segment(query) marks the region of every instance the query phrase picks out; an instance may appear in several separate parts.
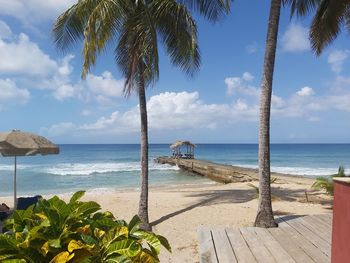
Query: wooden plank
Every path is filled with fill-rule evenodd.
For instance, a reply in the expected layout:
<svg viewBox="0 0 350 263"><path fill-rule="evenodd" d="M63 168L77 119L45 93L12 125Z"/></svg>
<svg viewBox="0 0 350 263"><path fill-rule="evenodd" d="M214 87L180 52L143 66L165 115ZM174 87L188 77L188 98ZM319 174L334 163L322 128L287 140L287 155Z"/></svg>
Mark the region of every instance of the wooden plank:
<svg viewBox="0 0 350 263"><path fill-rule="evenodd" d="M304 216L303 219L305 220L316 227L316 228L321 230L329 234L331 234L332 229L331 226L332 225L327 225L320 220L319 220L317 216L312 216L308 215L310 216Z"/></svg>
<svg viewBox="0 0 350 263"><path fill-rule="evenodd" d="M280 244L289 255L297 262L307 263L314 262L311 257L307 254L306 254L304 250L300 248L298 244L293 241L288 234L285 233L282 229L278 228L271 228L267 230L271 233L271 234Z"/></svg>
<svg viewBox="0 0 350 263"><path fill-rule="evenodd" d="M247 227L245 228L240 228L240 231L243 237L247 243L254 256L259 263L269 263L276 262L275 260L269 251L259 239L253 227Z"/></svg>
<svg viewBox="0 0 350 263"><path fill-rule="evenodd" d="M217 259L210 229L203 227L199 227L197 233L198 233L199 247L199 251L200 263L218 263Z"/></svg>
<svg viewBox="0 0 350 263"><path fill-rule="evenodd" d="M229 239L231 243L231 245L236 256L237 261L240 263L255 263L257 262L253 255L251 251L238 228L234 228L236 229L226 229L226 232Z"/></svg>
<svg viewBox="0 0 350 263"><path fill-rule="evenodd" d="M310 215L307 217L311 218L316 221L320 223L320 224L325 226L325 227L330 229L331 231L332 224L332 220L329 220L328 222L328 218L325 222L322 218L324 216L320 215Z"/></svg>
<svg viewBox="0 0 350 263"><path fill-rule="evenodd" d="M279 228L283 231L284 231L286 236L287 236L295 243L312 259L316 262L322 263L326 263L330 262L330 260L327 256L327 255L321 252L316 246L306 239L297 231L292 227L285 222L283 221L279 223Z"/></svg>
<svg viewBox="0 0 350 263"><path fill-rule="evenodd" d="M307 216L303 217L298 218L298 221L306 227L312 231L317 235L330 244L331 242L331 235L330 231L326 230L323 226L318 225L317 222L312 222L312 218L310 222L309 220L311 219Z"/></svg>
<svg viewBox="0 0 350 263"><path fill-rule="evenodd" d="M229 240L225 231L225 229L213 229L212 231L212 235L215 247L216 254L217 256L218 262L223 263L237 263L237 261Z"/></svg>
<svg viewBox="0 0 350 263"><path fill-rule="evenodd" d="M306 227L299 222L298 219L294 219L292 220L286 220L285 222L295 229L300 233L308 240L312 243L317 247L324 253L328 256L330 256L331 249L330 244L325 241Z"/></svg>
<svg viewBox="0 0 350 263"><path fill-rule="evenodd" d="M323 221L323 222L327 224L331 224L332 222L332 215L330 214L322 214L318 216L319 219Z"/></svg>
<svg viewBox="0 0 350 263"><path fill-rule="evenodd" d="M255 227L257 228L254 228L257 235L259 239L263 242L265 246L270 252L273 256L277 262L295 263L295 261L283 248L272 236L268 230L266 229Z"/></svg>

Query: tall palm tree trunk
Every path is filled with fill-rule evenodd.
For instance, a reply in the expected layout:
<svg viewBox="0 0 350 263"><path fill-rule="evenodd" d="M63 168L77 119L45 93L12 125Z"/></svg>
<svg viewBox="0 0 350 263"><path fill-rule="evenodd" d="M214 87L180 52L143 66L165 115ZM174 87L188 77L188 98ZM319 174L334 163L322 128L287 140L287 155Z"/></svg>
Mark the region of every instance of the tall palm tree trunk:
<svg viewBox="0 0 350 263"><path fill-rule="evenodd" d="M258 211L255 222L255 226L268 228L269 227L276 227L277 225L273 217L271 198L270 171L270 117L271 105L272 87L275 59L277 40L279 21L281 6L281 0L271 0L271 3L269 19L264 61L263 74L261 86L260 111L259 143L259 204Z"/></svg>
<svg viewBox="0 0 350 263"><path fill-rule="evenodd" d="M139 205L139 210L138 214L142 222L142 228L146 230L151 230L151 226L149 225L148 210L148 128L147 111L145 90L145 86L143 80L139 84L139 101L141 124L141 189Z"/></svg>

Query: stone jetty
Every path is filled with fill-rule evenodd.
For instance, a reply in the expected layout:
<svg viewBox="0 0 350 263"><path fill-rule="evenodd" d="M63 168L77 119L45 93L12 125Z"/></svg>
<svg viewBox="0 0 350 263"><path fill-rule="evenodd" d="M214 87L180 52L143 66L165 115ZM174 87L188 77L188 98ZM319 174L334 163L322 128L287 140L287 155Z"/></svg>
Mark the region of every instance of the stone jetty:
<svg viewBox="0 0 350 263"><path fill-rule="evenodd" d="M229 165L219 164L207 161L194 159L175 158L164 156L155 159L155 163L174 165L176 165L182 169L191 172L207 177L215 181L223 183L243 182L247 182L251 181L258 180L258 173L257 169L245 168Z"/></svg>

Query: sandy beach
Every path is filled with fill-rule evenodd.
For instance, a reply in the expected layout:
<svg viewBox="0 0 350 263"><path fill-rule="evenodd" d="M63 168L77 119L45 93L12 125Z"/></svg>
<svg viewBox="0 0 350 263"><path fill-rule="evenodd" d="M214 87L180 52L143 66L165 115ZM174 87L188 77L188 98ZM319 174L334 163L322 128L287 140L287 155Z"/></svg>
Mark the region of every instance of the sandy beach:
<svg viewBox="0 0 350 263"><path fill-rule="evenodd" d="M193 185L171 187L151 188L149 198L149 214L153 227L153 231L167 237L172 247L173 252L169 254L166 250L162 251L160 256L161 262L198 262L197 229L200 225L222 227L252 226L255 218L258 203L255 189L245 183L222 184L214 183L213 184ZM275 214L295 214L302 215L311 214L332 213L330 198L319 192L315 192L310 189L313 179L279 176L277 181L272 185L274 198L273 207ZM96 201L102 205L102 209L111 211L117 217L129 221L137 213L139 194L137 190L127 190L119 191L106 190L105 192L97 191L88 191L83 199ZM0 201L11 203L12 197L3 197ZM62 194L63 199L69 199L70 194ZM257 185L257 181L252 184Z"/></svg>

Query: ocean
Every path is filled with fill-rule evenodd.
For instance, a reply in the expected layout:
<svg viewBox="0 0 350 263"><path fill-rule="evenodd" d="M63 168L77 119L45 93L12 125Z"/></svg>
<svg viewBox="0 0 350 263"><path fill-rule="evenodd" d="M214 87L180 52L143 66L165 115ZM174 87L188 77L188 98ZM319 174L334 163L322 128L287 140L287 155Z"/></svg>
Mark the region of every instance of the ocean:
<svg viewBox="0 0 350 263"><path fill-rule="evenodd" d="M103 191L123 189L137 189L139 185L139 175L140 171L139 158L140 145L135 145L119 144L115 145L60 145L60 155L17 157L17 186L18 196L37 194L56 194L80 190ZM350 169L350 144L272 144L271 149L271 157L272 171L311 177L336 173L340 164ZM254 144L198 144L195 150L195 158L221 163L253 168L257 168L258 145ZM209 184L213 182L202 177L183 171L176 167L154 163L153 159L159 156L172 154L168 144L151 144L149 148L150 162L149 166L150 186L205 184ZM0 157L0 196L8 196L13 194L13 183L14 157Z"/></svg>

